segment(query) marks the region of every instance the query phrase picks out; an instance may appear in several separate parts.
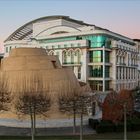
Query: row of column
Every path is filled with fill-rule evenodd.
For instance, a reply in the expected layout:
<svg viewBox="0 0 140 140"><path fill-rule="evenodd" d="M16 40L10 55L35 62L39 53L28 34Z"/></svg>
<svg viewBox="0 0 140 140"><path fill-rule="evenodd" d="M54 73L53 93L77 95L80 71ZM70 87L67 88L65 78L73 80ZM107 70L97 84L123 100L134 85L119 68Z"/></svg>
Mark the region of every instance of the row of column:
<svg viewBox="0 0 140 140"><path fill-rule="evenodd" d="M116 91L120 91L122 89L133 89L137 86L137 82L128 82L126 83L117 83L116 86Z"/></svg>
<svg viewBox="0 0 140 140"><path fill-rule="evenodd" d="M117 66L117 70L116 77L117 80L125 80L126 78L126 80L130 79L135 80L133 79L137 80L138 79L137 75L138 77L137 69L135 68L125 67L121 67Z"/></svg>

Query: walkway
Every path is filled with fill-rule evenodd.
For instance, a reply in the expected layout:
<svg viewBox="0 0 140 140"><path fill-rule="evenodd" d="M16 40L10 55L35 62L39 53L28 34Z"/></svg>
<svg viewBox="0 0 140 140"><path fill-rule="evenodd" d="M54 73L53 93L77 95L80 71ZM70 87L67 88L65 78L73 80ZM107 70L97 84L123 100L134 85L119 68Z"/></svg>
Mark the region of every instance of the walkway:
<svg viewBox="0 0 140 140"><path fill-rule="evenodd" d="M73 118L69 119L56 119L40 120L38 119L36 122L36 126L39 128L50 128L65 127L72 127L73 125ZM16 127L27 128L29 128L31 124L30 121L31 120L25 120L13 119L9 118L9 119L0 118L0 126ZM83 119L83 123L84 125L88 125L88 117L84 117ZM80 118L76 118L76 121L77 125L80 125Z"/></svg>
<svg viewBox="0 0 140 140"><path fill-rule="evenodd" d="M44 121L45 120L37 120L36 126L37 128L37 135L72 135L73 133L73 120L72 118L70 119L52 119ZM0 135L19 135L29 136L30 134L30 120L26 120L10 119L0 119ZM86 134L93 134L96 132L93 129L88 126L88 117L84 117L84 121L83 133ZM76 134L79 135L79 130L80 120L81 119L77 118L76 123L77 125L76 130Z"/></svg>
<svg viewBox="0 0 140 140"><path fill-rule="evenodd" d="M51 135L55 136L62 135L73 135L73 131L72 127L61 127L59 128L37 128L36 131L36 135L47 136ZM31 129L30 128L26 128L10 127L0 126L0 135L19 136L29 136L31 135L30 131L31 133ZM86 124L83 128L83 133L84 135L95 134L96 132L88 126ZM79 135L79 125L76 129L76 135Z"/></svg>

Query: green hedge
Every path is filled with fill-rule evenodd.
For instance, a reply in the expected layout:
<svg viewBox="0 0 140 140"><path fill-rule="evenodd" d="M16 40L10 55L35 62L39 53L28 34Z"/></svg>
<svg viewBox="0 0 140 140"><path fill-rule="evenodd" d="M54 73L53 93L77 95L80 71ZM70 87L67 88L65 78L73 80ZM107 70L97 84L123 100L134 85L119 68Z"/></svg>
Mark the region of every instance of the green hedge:
<svg viewBox="0 0 140 140"><path fill-rule="evenodd" d="M123 132L124 130L124 123L123 121L116 124L115 124L110 121L103 121L103 120L99 122L98 120L90 119L89 120L89 124L94 130L95 128L97 133L113 132ZM127 131L140 131L140 119L136 118L131 119L127 120Z"/></svg>
<svg viewBox="0 0 140 140"><path fill-rule="evenodd" d="M99 125L99 121L96 119L91 119L90 117L89 122L89 126L94 129L96 129L97 125Z"/></svg>
<svg viewBox="0 0 140 140"><path fill-rule="evenodd" d="M132 120L131 121L132 131L140 131L140 119L134 119Z"/></svg>
<svg viewBox="0 0 140 140"><path fill-rule="evenodd" d="M116 131L115 130L115 125L113 123L109 122L100 122L100 123L96 128L96 132L99 133L112 132Z"/></svg>

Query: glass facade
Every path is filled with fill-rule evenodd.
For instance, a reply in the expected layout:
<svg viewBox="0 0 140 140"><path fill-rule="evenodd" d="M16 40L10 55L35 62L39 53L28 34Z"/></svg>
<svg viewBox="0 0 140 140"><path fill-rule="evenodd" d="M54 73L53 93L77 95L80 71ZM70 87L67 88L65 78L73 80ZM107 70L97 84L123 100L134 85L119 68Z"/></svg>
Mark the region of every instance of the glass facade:
<svg viewBox="0 0 140 140"><path fill-rule="evenodd" d="M47 43L62 42L66 41L83 40L89 40L89 47L92 48L102 48L103 46L107 48L110 48L111 46L111 41L109 37L105 35L84 35L86 36L82 36L78 37L79 36L72 37L67 37L52 39L45 40L41 40L40 43ZM81 64L81 51L77 50L74 50L63 52L63 64ZM110 67L109 66L105 66L105 71L103 71L103 65L104 64L95 64L97 65L89 66L89 77L98 78L103 78L103 72L105 73L105 78L109 78ZM103 63L103 50L90 50L89 53L89 59L90 63ZM101 80L91 80L90 83L91 88L96 91L103 91L103 81ZM66 43L63 45L56 46L59 48L77 47L79 47L82 45L79 43L76 44L72 43L66 44ZM105 62L108 63L110 62L110 52L106 50L105 51ZM80 66L77 70L77 78L80 79L81 79L81 68ZM109 90L109 81L106 81L105 79L105 90ZM54 45L53 48L55 48Z"/></svg>
<svg viewBox="0 0 140 140"><path fill-rule="evenodd" d="M90 60L89 61L94 63L98 63L103 62L103 51L97 50L99 51L90 51L89 54L89 58ZM110 55L108 51L105 51L105 62L108 63L110 62Z"/></svg>
<svg viewBox="0 0 140 140"><path fill-rule="evenodd" d="M96 80L88 82L90 83L90 86L93 91L102 91L103 89L103 81L97 81ZM105 81L105 90L109 90L110 89L109 86L109 81Z"/></svg>
<svg viewBox="0 0 140 140"><path fill-rule="evenodd" d="M102 51L91 51L89 52L90 62L95 62L100 63L98 62L103 62L103 55Z"/></svg>
<svg viewBox="0 0 140 140"><path fill-rule="evenodd" d="M109 78L109 76L110 70L109 72L110 68L109 66L105 66L105 77L108 78Z"/></svg>
<svg viewBox="0 0 140 140"><path fill-rule="evenodd" d="M90 66L90 77L103 77L103 66L99 66L101 65L97 66Z"/></svg>
<svg viewBox="0 0 140 140"><path fill-rule="evenodd" d="M102 91L103 89L103 81L90 81L90 86L93 91Z"/></svg>
<svg viewBox="0 0 140 140"><path fill-rule="evenodd" d="M105 81L105 90L109 90L109 81Z"/></svg>
<svg viewBox="0 0 140 140"><path fill-rule="evenodd" d="M81 67L78 67L78 77L76 78L81 79Z"/></svg>
<svg viewBox="0 0 140 140"><path fill-rule="evenodd" d="M62 42L67 41L82 40L89 40L90 48L96 48L106 46L104 47L110 48L111 46L111 41L107 36L103 35L89 35L87 36L83 36L77 37L79 36L71 37L66 37L51 39L40 40L39 43L47 43ZM75 45L79 47L80 47L80 44ZM73 44L71 44L71 47L73 47Z"/></svg>
<svg viewBox="0 0 140 140"><path fill-rule="evenodd" d="M109 53L111 52L105 51L105 62L109 63L110 61L110 56Z"/></svg>
<svg viewBox="0 0 140 140"><path fill-rule="evenodd" d="M90 35L88 36L82 36L82 39L85 39L90 41L90 47L92 48L96 48L106 46L104 47L110 48L111 46L111 41L107 36L103 35Z"/></svg>
<svg viewBox="0 0 140 140"><path fill-rule="evenodd" d="M90 77L103 77L103 66L101 65L96 66L98 65L94 66L90 66L89 69L89 73ZM109 73L110 67L109 66L105 66L105 78L109 78Z"/></svg>

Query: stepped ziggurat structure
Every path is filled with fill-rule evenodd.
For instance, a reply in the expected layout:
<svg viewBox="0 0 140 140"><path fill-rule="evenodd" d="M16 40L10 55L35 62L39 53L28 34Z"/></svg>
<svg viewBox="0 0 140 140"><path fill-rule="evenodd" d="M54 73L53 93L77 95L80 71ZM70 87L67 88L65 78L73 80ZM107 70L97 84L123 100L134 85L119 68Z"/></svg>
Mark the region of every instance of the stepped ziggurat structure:
<svg viewBox="0 0 140 140"><path fill-rule="evenodd" d="M28 94L28 96L35 94L37 95L41 94L50 97L51 101L51 106L49 111L47 114L47 118L63 118L68 117L67 114L61 112L59 108L59 97L72 98L76 95L80 96L83 95L88 95L89 92L90 94L90 87L89 87L84 83L78 81L72 69L68 67L64 68L61 65L59 60L57 56L47 55L46 50L41 48L17 48L11 50L8 57L3 58L1 64L0 75L4 83L6 89L1 88L1 90L3 90L8 93L9 93L12 98L12 102L10 106L10 111L6 112L5 112L0 116L3 118L7 117L16 118L16 112L15 112L13 104L15 104L16 100L17 100L24 95ZM11 115L8 114L10 113Z"/></svg>
<svg viewBox="0 0 140 140"><path fill-rule="evenodd" d="M127 37L100 27L90 24L85 23L81 21L73 19L67 16L57 15L59 16L49 16L40 18L29 22L19 28L8 37L5 41L4 48L5 46L5 57L7 57L11 49L15 48L26 47L41 48L45 48L48 55L57 55L63 67L72 67L74 72L76 76L79 81L88 82L91 88L94 92L99 91L103 92L108 91L112 89L116 91L120 91L122 89L132 89L136 88L139 84L140 78L140 72L139 74L140 66L140 39L131 39Z"/></svg>

